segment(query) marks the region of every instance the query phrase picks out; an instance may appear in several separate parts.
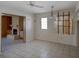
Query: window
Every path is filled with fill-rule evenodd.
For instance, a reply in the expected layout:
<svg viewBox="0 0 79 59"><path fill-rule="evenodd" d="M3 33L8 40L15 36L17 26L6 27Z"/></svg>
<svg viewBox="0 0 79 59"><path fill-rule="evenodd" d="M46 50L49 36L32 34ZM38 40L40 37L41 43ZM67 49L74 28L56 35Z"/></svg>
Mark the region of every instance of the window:
<svg viewBox="0 0 79 59"><path fill-rule="evenodd" d="M71 34L72 32L72 21L70 17L70 12L64 13L66 12L61 13L61 16L58 11L58 15L56 21L58 31L58 35L59 33L64 34Z"/></svg>
<svg viewBox="0 0 79 59"><path fill-rule="evenodd" d="M41 18L41 29L47 29L47 18Z"/></svg>

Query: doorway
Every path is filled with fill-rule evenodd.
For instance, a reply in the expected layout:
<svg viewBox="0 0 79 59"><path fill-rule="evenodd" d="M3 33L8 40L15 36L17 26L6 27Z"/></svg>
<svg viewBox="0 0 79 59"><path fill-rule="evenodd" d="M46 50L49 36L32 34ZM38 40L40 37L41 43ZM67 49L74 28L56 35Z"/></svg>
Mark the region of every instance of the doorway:
<svg viewBox="0 0 79 59"><path fill-rule="evenodd" d="M2 26L1 30L2 28L1 33L2 40L1 38L2 44L2 51L6 50L6 47L9 46L16 44L25 43L26 41L26 39L24 37L25 33L24 32L24 23L25 17L23 16L13 15L9 14L6 14L2 15L2 17L1 22L2 20L1 24L2 22L1 28Z"/></svg>

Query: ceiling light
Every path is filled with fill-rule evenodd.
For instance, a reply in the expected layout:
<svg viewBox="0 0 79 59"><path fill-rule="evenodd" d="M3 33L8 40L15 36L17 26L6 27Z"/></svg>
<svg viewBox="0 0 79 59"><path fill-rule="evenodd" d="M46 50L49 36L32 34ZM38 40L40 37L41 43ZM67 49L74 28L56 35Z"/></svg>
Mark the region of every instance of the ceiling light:
<svg viewBox="0 0 79 59"><path fill-rule="evenodd" d="M51 20L55 20L55 18L53 14L53 10L54 6L51 6L51 11L49 19Z"/></svg>

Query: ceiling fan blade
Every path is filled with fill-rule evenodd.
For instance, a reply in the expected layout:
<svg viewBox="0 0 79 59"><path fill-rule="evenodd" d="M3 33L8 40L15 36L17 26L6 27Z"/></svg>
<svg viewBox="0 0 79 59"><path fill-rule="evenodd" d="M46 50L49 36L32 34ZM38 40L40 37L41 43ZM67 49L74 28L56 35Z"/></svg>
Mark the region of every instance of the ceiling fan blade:
<svg viewBox="0 0 79 59"><path fill-rule="evenodd" d="M30 4L26 4L34 7L43 8L45 7L38 5L37 5L33 3L35 2L31 1L28 3Z"/></svg>
<svg viewBox="0 0 79 59"><path fill-rule="evenodd" d="M37 5L34 4L33 6L40 8L45 8L43 6Z"/></svg>

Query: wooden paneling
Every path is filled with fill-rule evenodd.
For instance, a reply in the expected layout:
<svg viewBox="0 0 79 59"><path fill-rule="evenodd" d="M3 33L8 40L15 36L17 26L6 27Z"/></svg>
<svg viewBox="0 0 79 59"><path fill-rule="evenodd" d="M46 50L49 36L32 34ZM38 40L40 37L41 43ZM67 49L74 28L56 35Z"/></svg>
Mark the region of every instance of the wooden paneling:
<svg viewBox="0 0 79 59"><path fill-rule="evenodd" d="M6 21L7 17L3 16L2 17L2 37L5 37L7 34L7 19Z"/></svg>
<svg viewBox="0 0 79 59"><path fill-rule="evenodd" d="M12 27L9 25L12 25L12 17L11 16L7 16L7 24L8 30L12 30Z"/></svg>
<svg viewBox="0 0 79 59"><path fill-rule="evenodd" d="M19 38L22 39L25 37L21 37L24 35L24 31L23 27L24 17L23 16L19 16Z"/></svg>
<svg viewBox="0 0 79 59"><path fill-rule="evenodd" d="M79 21L77 21L77 42L79 48Z"/></svg>
<svg viewBox="0 0 79 59"><path fill-rule="evenodd" d="M24 17L23 16L19 16L19 30L22 31L23 31L23 25Z"/></svg>
<svg viewBox="0 0 79 59"><path fill-rule="evenodd" d="M2 36L2 37L6 37L8 33L12 28L10 26L12 23L12 17L10 16L2 16L2 34L1 32Z"/></svg>

